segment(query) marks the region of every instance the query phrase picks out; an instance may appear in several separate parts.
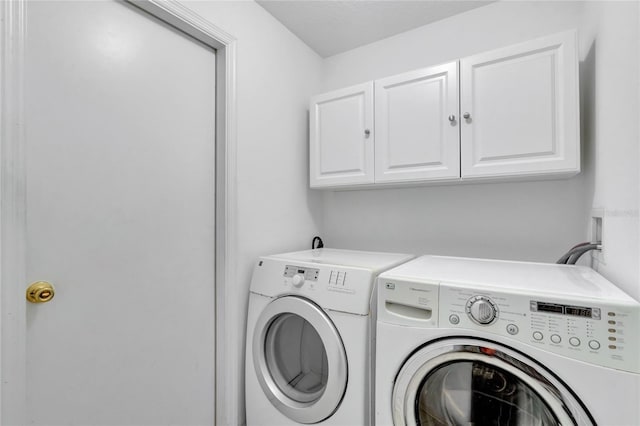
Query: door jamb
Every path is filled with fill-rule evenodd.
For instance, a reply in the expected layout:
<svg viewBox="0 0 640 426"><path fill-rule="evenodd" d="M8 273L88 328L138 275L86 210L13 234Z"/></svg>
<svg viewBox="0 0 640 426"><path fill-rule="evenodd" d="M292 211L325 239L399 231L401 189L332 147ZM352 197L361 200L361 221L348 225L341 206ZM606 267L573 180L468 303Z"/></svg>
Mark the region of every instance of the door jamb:
<svg viewBox="0 0 640 426"><path fill-rule="evenodd" d="M26 287L26 273L25 231L26 227L25 194L26 174L24 156L25 131L24 126L24 56L26 32L26 0L19 0L0 3L0 21L2 25L0 32L0 328L0 420L2 424L24 424L26 405L26 369L25 361L26 349L24 335L26 325L24 291Z"/></svg>
<svg viewBox="0 0 640 426"><path fill-rule="evenodd" d="M26 424L26 343L24 338L26 305L24 294L26 286L26 185L24 91L26 24L26 0L0 2L0 125L0 425ZM227 324L227 309L233 305L233 291L236 272L237 213L236 159L236 39L232 36L175 0L124 0L216 50L216 164L215 225L216 245L215 249L216 311L215 407L216 423L224 424L226 415L234 416L237 409L238 384L233 374L237 367L229 364L238 362L231 350L235 347L230 337L237 335L234 324Z"/></svg>

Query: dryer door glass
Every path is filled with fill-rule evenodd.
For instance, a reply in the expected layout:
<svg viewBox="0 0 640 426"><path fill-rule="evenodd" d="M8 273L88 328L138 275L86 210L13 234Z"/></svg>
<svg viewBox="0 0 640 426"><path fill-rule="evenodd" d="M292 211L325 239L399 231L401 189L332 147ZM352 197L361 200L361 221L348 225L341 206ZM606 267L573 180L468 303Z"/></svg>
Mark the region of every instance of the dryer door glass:
<svg viewBox="0 0 640 426"><path fill-rule="evenodd" d="M319 306L304 298L293 296L285 296L274 300L268 304L257 319L252 343L253 349L253 360L258 381L269 400L275 407L290 419L298 423L317 423L330 417L339 407L346 390L348 375L348 368L345 348L339 333L332 320Z"/></svg>
<svg viewBox="0 0 640 426"><path fill-rule="evenodd" d="M517 377L507 371L482 362L461 361L448 364L435 369L426 377L419 390L416 407L419 424L427 426L479 424L483 425L517 426L560 425L547 405L533 389Z"/></svg>
<svg viewBox="0 0 640 426"><path fill-rule="evenodd" d="M327 354L321 339L317 332L311 324L303 318L295 314L287 313L279 316L272 322L266 336L265 347L265 355L267 364L272 377L276 384L283 393L293 400L300 402L310 402L318 399L325 390L328 376Z"/></svg>

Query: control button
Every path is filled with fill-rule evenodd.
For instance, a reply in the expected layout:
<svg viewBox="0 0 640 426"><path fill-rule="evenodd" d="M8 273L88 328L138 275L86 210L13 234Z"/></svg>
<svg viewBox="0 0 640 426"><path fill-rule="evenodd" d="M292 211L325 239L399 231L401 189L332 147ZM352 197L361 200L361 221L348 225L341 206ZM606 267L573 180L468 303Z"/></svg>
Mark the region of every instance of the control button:
<svg viewBox="0 0 640 426"><path fill-rule="evenodd" d="M608 345L609 349L615 349L618 347L615 345L609 345L609 347Z"/></svg>
<svg viewBox="0 0 640 426"><path fill-rule="evenodd" d="M615 312L608 312L608 316L614 317L615 316L616 316Z"/></svg>
<svg viewBox="0 0 640 426"><path fill-rule="evenodd" d="M519 328L514 324L508 324L506 327L506 331L511 335L515 335L519 332Z"/></svg>
<svg viewBox="0 0 640 426"><path fill-rule="evenodd" d="M544 337L542 333L538 331L537 331L532 334L533 338L538 341L541 341L543 338Z"/></svg>
<svg viewBox="0 0 640 426"><path fill-rule="evenodd" d="M617 324L616 323L616 321L610 320L609 319L608 324L613 325Z"/></svg>
<svg viewBox="0 0 640 426"><path fill-rule="evenodd" d="M599 342L595 340L590 340L588 344L591 349L596 350L600 349L601 346Z"/></svg>
<svg viewBox="0 0 640 426"><path fill-rule="evenodd" d="M300 274L297 274L292 277L292 284L296 287L300 287L304 284L305 280L304 275Z"/></svg>
<svg viewBox="0 0 640 426"><path fill-rule="evenodd" d="M611 341L615 341L617 340L616 337L609 337L608 340Z"/></svg>
<svg viewBox="0 0 640 426"><path fill-rule="evenodd" d="M393 290L395 289L395 283L386 283L385 285L386 289Z"/></svg>
<svg viewBox="0 0 640 426"><path fill-rule="evenodd" d="M550 339L552 342L557 344L561 342L561 336L557 335L558 334L554 334L552 335L551 335Z"/></svg>
<svg viewBox="0 0 640 426"><path fill-rule="evenodd" d="M617 330L612 328L607 330L611 333L615 333L616 331Z"/></svg>
<svg viewBox="0 0 640 426"><path fill-rule="evenodd" d="M454 325L459 324L460 320L459 316L455 314L453 314L449 316L449 322Z"/></svg>
<svg viewBox="0 0 640 426"><path fill-rule="evenodd" d="M572 346L577 347L581 344L581 342L579 338L575 337L571 337L569 340L569 342Z"/></svg>

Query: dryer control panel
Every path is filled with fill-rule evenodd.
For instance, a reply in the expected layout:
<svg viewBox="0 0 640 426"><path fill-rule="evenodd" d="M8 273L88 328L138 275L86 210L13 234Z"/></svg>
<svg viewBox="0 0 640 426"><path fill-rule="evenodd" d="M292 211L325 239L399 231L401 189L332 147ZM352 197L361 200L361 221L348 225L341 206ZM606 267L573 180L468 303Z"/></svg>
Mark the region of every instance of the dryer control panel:
<svg viewBox="0 0 640 426"><path fill-rule="evenodd" d="M340 269L332 269L330 268L325 271L317 268L312 268L296 265L286 265L284 271L285 285L289 285L300 288L305 285L312 290L317 288L318 282L325 289L329 291L335 291L345 293L356 293L356 288L352 285L354 280L348 280L347 277L349 271ZM350 275L354 276L357 275L352 272ZM319 282L319 277L324 278Z"/></svg>
<svg viewBox="0 0 640 426"><path fill-rule="evenodd" d="M314 283L318 281L319 269L315 268L306 268L301 266L287 265L286 264L283 276L291 279L291 284L296 287L300 287L308 281L313 288Z"/></svg>
<svg viewBox="0 0 640 426"><path fill-rule="evenodd" d="M287 259L273 259L266 257L258 260L254 267L251 292L273 298L289 295L297 295L308 299L325 309L367 316L370 312L370 301L374 278L372 271L362 268L317 264L309 262L297 262Z"/></svg>
<svg viewBox="0 0 640 426"><path fill-rule="evenodd" d="M640 373L639 345L636 326L640 320L639 304L630 303L612 303L606 300L571 300L558 296L549 297L528 295L484 288L479 290L456 284L440 283L439 311L439 326L480 330L505 336L572 358L599 365Z"/></svg>

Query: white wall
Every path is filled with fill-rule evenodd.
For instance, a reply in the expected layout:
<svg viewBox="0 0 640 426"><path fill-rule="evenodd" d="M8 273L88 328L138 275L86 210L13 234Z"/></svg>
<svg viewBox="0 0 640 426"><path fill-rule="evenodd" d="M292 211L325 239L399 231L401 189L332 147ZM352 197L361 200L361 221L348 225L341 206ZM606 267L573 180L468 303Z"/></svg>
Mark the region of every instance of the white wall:
<svg viewBox="0 0 640 426"><path fill-rule="evenodd" d="M603 210L603 262L594 262L594 268L640 300L640 277L638 267L640 257L639 244L639 201L640 182L639 115L639 4L635 2L588 2L585 6L582 32L584 42L592 46L589 58L589 73L586 77L590 88L590 102L583 110L589 136L595 145L593 164L595 186L593 194L593 206Z"/></svg>
<svg viewBox="0 0 640 426"><path fill-rule="evenodd" d="M307 106L310 95L320 90L321 58L254 2L183 2L186 6L237 38L237 96L238 114L237 129L238 251L236 281L225 285L237 287L238 300L229 308L231 324L238 324L226 337L235 344L227 352L230 358L227 371L218 372L218 379L222 381L228 403L217 407L218 425L237 425L244 423L244 341L248 294L253 262L261 255L309 248L313 236L318 232L321 216L321 196L317 193L309 191L307 162L308 142Z"/></svg>
<svg viewBox="0 0 640 426"><path fill-rule="evenodd" d="M319 229L328 246L422 253L434 253L548 261L553 261L573 243L586 239L592 206L606 208L605 239L607 265L600 270L636 297L640 295L638 280L638 208L639 180L638 126L629 117L639 118L637 100L638 56L637 35L638 17L637 4L606 5L595 2L499 2L330 58L323 61L254 2L182 2L238 39L238 236L237 283L227 283L238 286L235 320L241 333L229 353L238 357L223 374L229 404L217 407L219 425L241 424L244 419L243 391L244 332L251 265L258 255L305 248ZM584 174L568 180L338 192L308 191L307 102L311 94L450 60L485 50L572 28L580 29ZM627 261L618 255L627 252Z"/></svg>
<svg viewBox="0 0 640 426"><path fill-rule="evenodd" d="M636 119L638 115L638 5L634 2L497 2L486 6L326 59L323 90L330 90L426 66L445 62L487 50L570 29L579 29L582 112L583 173L571 179L535 182L438 186L400 189L364 190L324 193L324 234L326 245L338 247L500 258L552 262L574 244L589 239L590 215L593 206L604 208L607 213L605 220L606 265L599 270L635 297L640 297L638 278L638 128Z"/></svg>

